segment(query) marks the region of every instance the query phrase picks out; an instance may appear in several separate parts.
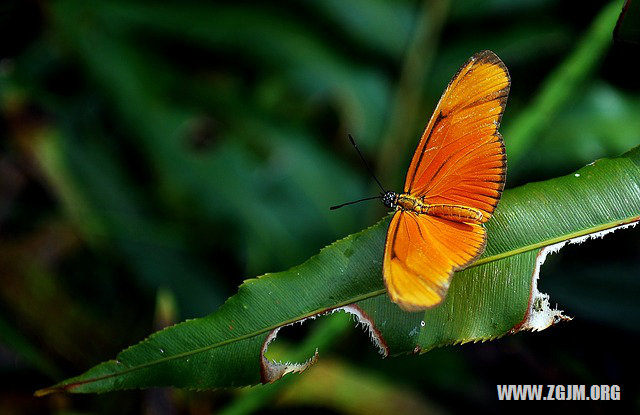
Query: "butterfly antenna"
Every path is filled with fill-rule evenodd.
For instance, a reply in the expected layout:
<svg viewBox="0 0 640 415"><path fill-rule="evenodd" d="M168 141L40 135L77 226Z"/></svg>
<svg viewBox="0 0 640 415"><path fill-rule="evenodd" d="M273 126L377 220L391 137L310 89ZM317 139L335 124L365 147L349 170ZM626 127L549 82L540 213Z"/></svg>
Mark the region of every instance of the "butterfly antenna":
<svg viewBox="0 0 640 415"><path fill-rule="evenodd" d="M366 160L360 151L354 139L351 134L348 134L349 140L350 138L351 143L356 150L366 168L369 173L374 179L384 194L386 191L380 182L374 174L372 170L368 164Z"/></svg>
<svg viewBox="0 0 640 415"><path fill-rule="evenodd" d="M368 200L377 199L379 199L383 196L376 196L374 197L370 197L358 200L345 203L339 205L333 206L330 207L330 210L334 210L345 206L357 203Z"/></svg>

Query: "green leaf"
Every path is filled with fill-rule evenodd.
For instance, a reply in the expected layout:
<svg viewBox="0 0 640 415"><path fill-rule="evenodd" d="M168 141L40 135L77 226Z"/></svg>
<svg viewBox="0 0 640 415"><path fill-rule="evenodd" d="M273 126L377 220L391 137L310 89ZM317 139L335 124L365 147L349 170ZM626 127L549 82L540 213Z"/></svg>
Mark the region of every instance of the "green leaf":
<svg viewBox="0 0 640 415"><path fill-rule="evenodd" d="M536 283L538 272L546 254L568 242L578 242L623 225L633 225L640 219L640 146L620 157L596 161L570 175L505 191L494 217L487 225L489 240L485 253L473 266L456 274L444 304L424 312L405 313L387 299L381 275L382 255L389 216L373 226L334 243L301 265L287 271L265 275L245 282L236 294L215 312L204 318L187 321L154 334L144 341L121 352L115 360L105 362L76 377L37 392L40 396L54 391L95 392L170 385L197 389L248 385L273 380L295 367L270 363L263 356L264 350L282 326L340 309L355 315L367 327L383 355L426 351L438 346L490 339L525 329L541 330L564 316L558 311L548 309L548 296L538 293Z"/></svg>
<svg viewBox="0 0 640 415"><path fill-rule="evenodd" d="M546 125L550 126L555 119L555 115L569 100L584 83L589 73L593 71L606 52L611 42L611 35L620 12L620 4L616 2L611 2L604 7L594 21L571 55L549 75L539 93L534 99L532 103L513 120L505 124L502 131L504 136L510 138L507 142L507 149L513 161L522 159Z"/></svg>

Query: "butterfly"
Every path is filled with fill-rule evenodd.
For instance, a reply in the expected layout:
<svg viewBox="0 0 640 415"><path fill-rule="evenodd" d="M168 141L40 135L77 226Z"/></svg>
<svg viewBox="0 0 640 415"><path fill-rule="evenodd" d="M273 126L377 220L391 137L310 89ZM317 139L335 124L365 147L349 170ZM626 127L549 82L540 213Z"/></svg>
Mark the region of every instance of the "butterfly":
<svg viewBox="0 0 640 415"><path fill-rule="evenodd" d="M383 262L383 277L390 299L406 311L422 310L439 304L446 295L453 273L470 265L482 254L486 245L487 233L483 225L491 218L504 188L506 173L506 156L504 142L498 130L510 88L510 76L504 63L493 52L486 50L474 54L456 73L445 90L421 138L407 172L403 194L385 190L381 197L386 207L395 209L386 237Z"/></svg>

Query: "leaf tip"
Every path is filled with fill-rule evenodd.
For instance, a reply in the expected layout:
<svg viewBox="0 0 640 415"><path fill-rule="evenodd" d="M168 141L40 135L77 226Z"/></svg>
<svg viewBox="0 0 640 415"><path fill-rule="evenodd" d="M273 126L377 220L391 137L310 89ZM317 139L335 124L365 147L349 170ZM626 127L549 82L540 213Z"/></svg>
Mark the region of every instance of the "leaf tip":
<svg viewBox="0 0 640 415"><path fill-rule="evenodd" d="M41 389L35 391L33 395L36 397L42 397L53 393L57 391L57 389L53 387L50 387Z"/></svg>
<svg viewBox="0 0 640 415"><path fill-rule="evenodd" d="M35 391L33 395L35 396L33 397L42 397L56 393L61 393L68 392L70 388L71 385L62 385L59 384L55 385L40 389Z"/></svg>

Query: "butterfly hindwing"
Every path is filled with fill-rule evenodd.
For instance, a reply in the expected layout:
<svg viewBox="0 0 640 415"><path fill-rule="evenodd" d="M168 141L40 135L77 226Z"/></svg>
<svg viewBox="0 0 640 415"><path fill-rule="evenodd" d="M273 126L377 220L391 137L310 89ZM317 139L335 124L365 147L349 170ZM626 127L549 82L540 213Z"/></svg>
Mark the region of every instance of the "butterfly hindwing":
<svg viewBox="0 0 640 415"><path fill-rule="evenodd" d="M449 285L451 271L463 268L475 260L486 244L486 231L481 225L456 222L428 215L421 215L407 211L398 211L393 218L387 234L387 243L390 248L385 251L384 266L385 283L392 300L407 310L417 310L438 304L445 295Z"/></svg>

